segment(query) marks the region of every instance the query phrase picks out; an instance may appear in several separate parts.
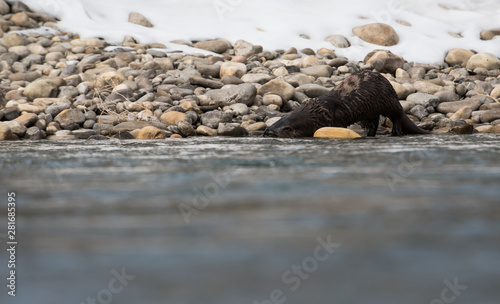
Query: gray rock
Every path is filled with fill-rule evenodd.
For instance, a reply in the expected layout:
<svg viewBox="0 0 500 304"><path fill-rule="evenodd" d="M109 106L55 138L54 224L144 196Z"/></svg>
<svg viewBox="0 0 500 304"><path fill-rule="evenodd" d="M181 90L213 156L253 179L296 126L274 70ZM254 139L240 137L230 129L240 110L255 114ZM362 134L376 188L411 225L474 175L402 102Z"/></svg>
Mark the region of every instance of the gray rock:
<svg viewBox="0 0 500 304"><path fill-rule="evenodd" d="M44 138L44 134L43 133L38 127L34 126L32 127L30 127L26 132L24 138L28 140L39 140Z"/></svg>
<svg viewBox="0 0 500 304"><path fill-rule="evenodd" d="M312 98L318 97L329 93L330 91L329 89L317 84L305 84L300 86L297 90L298 92L302 92L309 97Z"/></svg>
<svg viewBox="0 0 500 304"><path fill-rule="evenodd" d="M94 130L86 129L81 129L77 130L73 130L72 133L77 139L88 139L92 136L96 135L98 133Z"/></svg>
<svg viewBox="0 0 500 304"><path fill-rule="evenodd" d="M9 5L4 1L6 0L0 0L0 15L5 15L9 14L10 10L10 9Z"/></svg>
<svg viewBox="0 0 500 304"><path fill-rule="evenodd" d="M237 116L244 115L248 114L249 110L248 106L245 104L241 103L237 103L227 107L230 110ZM226 109L225 107L224 109Z"/></svg>
<svg viewBox="0 0 500 304"><path fill-rule="evenodd" d="M191 123L189 123L185 121L179 121L177 124L177 126L179 130L180 135L181 135L184 137L189 137L196 136L196 132Z"/></svg>
<svg viewBox="0 0 500 304"><path fill-rule="evenodd" d="M465 106L470 107L473 111L477 110L481 106L483 102L480 100L473 98L468 98L463 100L457 101L440 103L437 107L437 111L443 113L454 113L458 111L460 109Z"/></svg>
<svg viewBox="0 0 500 304"><path fill-rule="evenodd" d="M138 129L141 129L148 126L152 126L153 125L149 122L143 121L129 121L125 122L122 122L111 128L110 132L112 133L110 134L118 134L118 133L127 131L128 132Z"/></svg>
<svg viewBox="0 0 500 304"><path fill-rule="evenodd" d="M199 63L195 63L195 65L200 73L204 76L208 76L216 78L219 78L221 65L210 65Z"/></svg>
<svg viewBox="0 0 500 304"><path fill-rule="evenodd" d="M17 107L9 107L0 110L1 116L3 116L3 119L7 121L13 120L20 116L20 112Z"/></svg>
<svg viewBox="0 0 500 304"><path fill-rule="evenodd" d="M415 108L415 103L411 101L405 100L401 100L399 101L402 107L403 107L403 110L406 114L406 112L410 112L410 111L414 106Z"/></svg>
<svg viewBox="0 0 500 304"><path fill-rule="evenodd" d="M243 56L247 58L254 55L255 54L255 50L253 44L243 40L238 40L234 45L234 47L235 55L239 56Z"/></svg>
<svg viewBox="0 0 500 304"><path fill-rule="evenodd" d="M62 128L68 130L74 130L79 129L79 125L83 124L85 121L85 117L81 110L77 109L68 109L64 110L55 117L54 121L58 123L61 127Z"/></svg>
<svg viewBox="0 0 500 304"><path fill-rule="evenodd" d="M230 112L212 111L202 115L201 120L201 121L203 125L213 129L217 129L219 125L219 123L226 123L231 122L233 117L233 113Z"/></svg>
<svg viewBox="0 0 500 304"><path fill-rule="evenodd" d="M235 76L230 75L226 75L222 77L221 80L225 85L232 84L236 85L245 83L244 81L239 78Z"/></svg>
<svg viewBox="0 0 500 304"><path fill-rule="evenodd" d="M421 105L425 107L430 106L436 107L440 102L440 101L439 97L429 94L418 92L409 95L406 100L410 102L412 102L417 105Z"/></svg>
<svg viewBox="0 0 500 304"><path fill-rule="evenodd" d="M326 41L331 43L334 46L340 48L346 48L350 47L350 43L347 39L347 38L341 35L331 35L326 38Z"/></svg>
<svg viewBox="0 0 500 304"><path fill-rule="evenodd" d="M241 77L241 80L247 83L255 83L264 84L277 77L273 76L275 75L271 75L263 73L257 73L253 74L246 74Z"/></svg>
<svg viewBox="0 0 500 304"><path fill-rule="evenodd" d="M43 98L56 97L58 92L58 86L54 80L50 79L38 79L28 85L24 90L23 94L31 100L38 98Z"/></svg>
<svg viewBox="0 0 500 304"><path fill-rule="evenodd" d="M96 123L96 121L94 120L86 120L83 125L83 128L88 129L93 129L93 128Z"/></svg>
<svg viewBox="0 0 500 304"><path fill-rule="evenodd" d="M339 67L345 65L349 62L347 58L341 57L337 58L335 58L329 61L328 63L330 66L338 68Z"/></svg>
<svg viewBox="0 0 500 304"><path fill-rule="evenodd" d="M14 134L20 138L24 137L25 134L28 128L16 121L6 121L8 122L4 122L10 129L12 133L13 134Z"/></svg>
<svg viewBox="0 0 500 304"><path fill-rule="evenodd" d="M19 58L19 56L15 53L11 52L7 52L0 55L0 62L5 61L6 61L9 66L12 66Z"/></svg>
<svg viewBox="0 0 500 304"><path fill-rule="evenodd" d="M204 95L220 106L226 106L231 105L237 103L243 103L249 106L253 105L254 101L257 94L257 90L253 84L240 84L226 88L218 89L209 91Z"/></svg>
<svg viewBox="0 0 500 304"><path fill-rule="evenodd" d="M68 100L63 100L51 105L49 105L45 111L47 114L51 114L53 118L54 117L58 115L58 114L64 110L69 109L71 106L71 102Z"/></svg>
<svg viewBox="0 0 500 304"><path fill-rule="evenodd" d="M322 77L329 77L332 75L333 71L332 67L328 65L318 65L309 67L305 68L302 68L300 71L304 74L315 77L315 78Z"/></svg>
<svg viewBox="0 0 500 304"><path fill-rule="evenodd" d="M439 98L439 102L445 102L456 101L460 99L460 98L456 93L451 90L444 90L436 93L433 95Z"/></svg>
<svg viewBox="0 0 500 304"><path fill-rule="evenodd" d="M219 89L223 87L224 85L222 82L214 80L207 79L199 76L192 76L188 79L191 84L201 86L206 88Z"/></svg>
<svg viewBox="0 0 500 304"><path fill-rule="evenodd" d="M0 122L0 141L5 140L9 140L13 134L11 129L9 125L3 122Z"/></svg>
<svg viewBox="0 0 500 304"><path fill-rule="evenodd" d="M79 94L78 89L72 86L63 86L59 87L59 93L58 97L61 98L67 97L70 98L74 98L78 96Z"/></svg>
<svg viewBox="0 0 500 304"><path fill-rule="evenodd" d="M198 48L205 50L221 54L227 50L231 47L230 43L224 40L219 39L219 40L204 41L195 43L193 47Z"/></svg>
<svg viewBox="0 0 500 304"><path fill-rule="evenodd" d="M414 67L409 70L409 74L412 80L418 80L423 79L424 75L425 77L426 72L425 68L421 67Z"/></svg>
<svg viewBox="0 0 500 304"><path fill-rule="evenodd" d="M481 114L480 117L481 122L486 123L488 123L498 119L500 119L500 109L496 109L492 110L488 110Z"/></svg>
<svg viewBox="0 0 500 304"><path fill-rule="evenodd" d="M23 81L32 82L41 77L41 74L37 72L22 72L20 73L10 74L8 78L13 81Z"/></svg>
<svg viewBox="0 0 500 304"><path fill-rule="evenodd" d="M491 83L487 82L480 82L475 85L474 90L475 91L480 94L488 95L492 92L493 88L493 86Z"/></svg>
<svg viewBox="0 0 500 304"><path fill-rule="evenodd" d="M425 117L429 114L425 107L422 105L417 105L411 109L410 112L413 115L420 119L420 120Z"/></svg>
<svg viewBox="0 0 500 304"><path fill-rule="evenodd" d="M217 130L219 136L242 137L248 135L248 131L238 123L220 123Z"/></svg>

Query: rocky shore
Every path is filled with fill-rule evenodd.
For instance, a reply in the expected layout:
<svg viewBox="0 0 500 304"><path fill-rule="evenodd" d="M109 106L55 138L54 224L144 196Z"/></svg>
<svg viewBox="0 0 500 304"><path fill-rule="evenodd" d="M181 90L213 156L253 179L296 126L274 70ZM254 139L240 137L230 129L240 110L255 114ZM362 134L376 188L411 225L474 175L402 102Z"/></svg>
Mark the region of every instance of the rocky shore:
<svg viewBox="0 0 500 304"><path fill-rule="evenodd" d="M168 53L162 44L141 44L128 36L120 46L113 46L101 39L81 39L77 34L62 32L57 27L57 20L49 16L32 12L20 2L9 5L0 0L0 140L61 140L118 138L123 139L149 139L178 138L194 136L259 136L267 127L298 106L306 99L326 94L350 73L363 69L377 70L390 80L406 112L420 127L437 133L454 132L459 134L484 133L500 133L500 59L491 54L462 49L451 49L440 64L425 64L408 62L396 54L381 50L374 50L361 62L350 62L345 58L337 57L332 49L296 49L268 51L259 46L240 40L233 44L221 39L191 43L194 47L216 53L212 55ZM134 14L131 22L149 26L142 16ZM390 129L390 121L381 119L380 134ZM335 43L349 44L343 37L328 37ZM363 29L362 35L370 36L370 29Z"/></svg>

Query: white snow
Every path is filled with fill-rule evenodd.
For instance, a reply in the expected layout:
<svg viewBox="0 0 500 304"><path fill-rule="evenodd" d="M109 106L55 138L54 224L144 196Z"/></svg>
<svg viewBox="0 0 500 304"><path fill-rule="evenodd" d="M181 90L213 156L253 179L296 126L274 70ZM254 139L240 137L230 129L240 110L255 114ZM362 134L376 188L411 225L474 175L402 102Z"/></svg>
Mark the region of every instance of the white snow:
<svg viewBox="0 0 500 304"><path fill-rule="evenodd" d="M264 46L265 50L287 49L293 47L300 49L308 47L317 50L323 47L334 49L338 55L347 57L352 60L362 60L367 53L374 49L388 49L410 61L425 63L442 62L447 51L452 48L463 48L481 52L491 52L500 58L500 36L488 41L479 40L481 30L500 29L500 1L496 0L314 0L146 0L139 1L128 0L23 0L27 5L37 11L48 13L60 19L59 25L63 30L78 33L83 37L101 37L114 44L120 44L126 34L143 43L163 42L170 49L187 50L170 42L174 40L201 40L224 38L233 43L240 39ZM394 27L400 38L399 44L392 47L382 47L365 42L352 34L352 27L381 21ZM128 23L129 12L139 12L155 24L152 29ZM334 47L324 39L333 34L345 35L351 43L351 48L339 49ZM411 26L400 25L396 20L407 21ZM452 37L449 32L462 34L463 38ZM301 33L310 36L310 40L300 38Z"/></svg>

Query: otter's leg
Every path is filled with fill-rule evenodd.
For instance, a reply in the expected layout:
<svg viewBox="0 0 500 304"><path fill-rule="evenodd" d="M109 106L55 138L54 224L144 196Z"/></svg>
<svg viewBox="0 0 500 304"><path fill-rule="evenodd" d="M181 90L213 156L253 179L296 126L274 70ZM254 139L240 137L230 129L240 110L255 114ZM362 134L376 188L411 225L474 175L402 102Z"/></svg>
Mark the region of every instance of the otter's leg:
<svg viewBox="0 0 500 304"><path fill-rule="evenodd" d="M377 117L372 119L363 121L361 122L364 127L367 128L367 136L370 137L375 137L376 133L378 129L379 123L379 117Z"/></svg>
<svg viewBox="0 0 500 304"><path fill-rule="evenodd" d="M392 136L403 136L402 123L402 119L401 117L397 118L396 117L392 117L390 118L393 124L391 135Z"/></svg>

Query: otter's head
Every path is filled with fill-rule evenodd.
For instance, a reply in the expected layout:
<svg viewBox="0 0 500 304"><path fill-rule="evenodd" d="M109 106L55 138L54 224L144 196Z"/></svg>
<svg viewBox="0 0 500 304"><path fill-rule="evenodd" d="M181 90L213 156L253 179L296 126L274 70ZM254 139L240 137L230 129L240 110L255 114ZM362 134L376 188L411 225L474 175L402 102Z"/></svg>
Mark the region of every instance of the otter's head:
<svg viewBox="0 0 500 304"><path fill-rule="evenodd" d="M263 135L265 137L296 138L305 137L312 137L316 129L315 128L311 116L307 114L307 111L303 111L300 107L288 115L282 118L268 128L266 130Z"/></svg>

